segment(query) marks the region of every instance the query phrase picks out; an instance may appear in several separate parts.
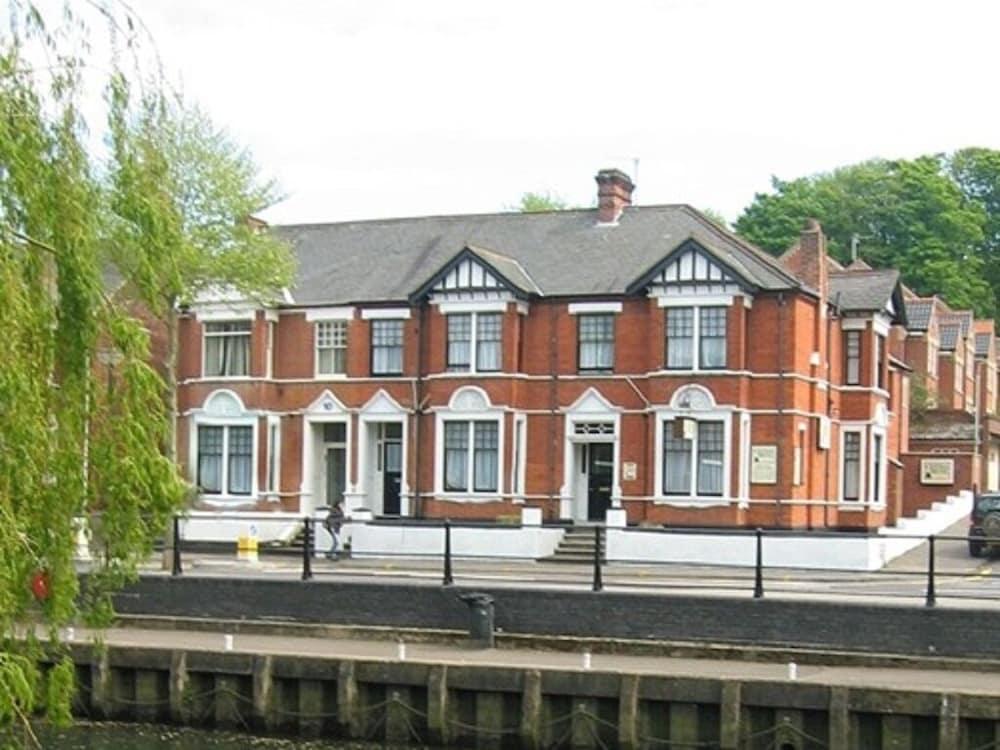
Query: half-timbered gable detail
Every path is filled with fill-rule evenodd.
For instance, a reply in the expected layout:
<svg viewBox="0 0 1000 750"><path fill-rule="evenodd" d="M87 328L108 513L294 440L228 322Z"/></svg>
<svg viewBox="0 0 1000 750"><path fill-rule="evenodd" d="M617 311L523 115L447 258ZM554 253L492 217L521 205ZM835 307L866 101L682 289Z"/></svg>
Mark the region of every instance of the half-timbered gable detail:
<svg viewBox="0 0 1000 750"><path fill-rule="evenodd" d="M507 301L516 299L523 300L540 291L519 263L515 260L496 252L472 246L467 246L411 295L411 301L418 302L428 297L432 303L464 301Z"/></svg>
<svg viewBox="0 0 1000 750"><path fill-rule="evenodd" d="M630 293L645 289L651 297L715 295L753 294L758 287L697 241L692 239L684 242L629 287Z"/></svg>

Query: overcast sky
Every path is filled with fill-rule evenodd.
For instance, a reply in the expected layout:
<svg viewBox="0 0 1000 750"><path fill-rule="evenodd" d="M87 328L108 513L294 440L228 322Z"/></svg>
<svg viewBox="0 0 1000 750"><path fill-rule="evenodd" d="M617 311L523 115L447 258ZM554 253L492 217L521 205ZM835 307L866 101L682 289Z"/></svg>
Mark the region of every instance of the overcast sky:
<svg viewBox="0 0 1000 750"><path fill-rule="evenodd" d="M731 221L773 175L791 178L875 156L906 157L975 145L1000 148L997 46L1000 4L991 0L837 0L664 0L657 2L362 0L137 0L131 4L146 23L173 78L238 140L249 146L264 171L277 179L288 199L263 214L270 222L285 223L504 210L526 191L551 191L576 204L590 205L596 189L593 176L600 167L619 166L636 177L639 204L682 202L717 210Z"/></svg>

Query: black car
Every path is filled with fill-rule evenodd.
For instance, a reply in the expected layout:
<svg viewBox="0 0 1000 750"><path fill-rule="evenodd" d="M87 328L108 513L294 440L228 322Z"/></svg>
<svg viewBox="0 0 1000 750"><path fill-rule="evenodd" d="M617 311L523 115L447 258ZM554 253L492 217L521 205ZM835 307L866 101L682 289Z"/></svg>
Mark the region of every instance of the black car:
<svg viewBox="0 0 1000 750"><path fill-rule="evenodd" d="M972 557L983 557L985 554L1000 550L1000 493L976 495L970 521L969 538L969 552Z"/></svg>

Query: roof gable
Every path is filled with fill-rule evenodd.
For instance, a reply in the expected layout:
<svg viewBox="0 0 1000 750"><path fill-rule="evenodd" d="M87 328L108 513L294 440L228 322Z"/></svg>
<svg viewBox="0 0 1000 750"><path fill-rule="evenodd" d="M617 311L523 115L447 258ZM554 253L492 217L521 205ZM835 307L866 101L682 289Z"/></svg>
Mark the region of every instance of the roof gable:
<svg viewBox="0 0 1000 750"><path fill-rule="evenodd" d="M517 262L498 253L467 245L416 290L410 296L410 301L414 302L428 295L456 293L467 294L483 293L490 295L506 292L522 299L540 292Z"/></svg>
<svg viewBox="0 0 1000 750"><path fill-rule="evenodd" d="M627 293L636 293L651 287L674 288L693 293L733 293L741 290L755 293L757 287L693 237L681 243L627 287Z"/></svg>

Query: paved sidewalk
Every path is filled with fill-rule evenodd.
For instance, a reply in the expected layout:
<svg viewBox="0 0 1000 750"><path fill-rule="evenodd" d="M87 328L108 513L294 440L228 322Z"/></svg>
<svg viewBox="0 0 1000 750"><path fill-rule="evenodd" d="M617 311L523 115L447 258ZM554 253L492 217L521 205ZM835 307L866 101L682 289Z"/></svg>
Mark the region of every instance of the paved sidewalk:
<svg viewBox="0 0 1000 750"><path fill-rule="evenodd" d="M944 693L956 692L1000 697L1000 677L995 673L914 668L797 665L796 683L816 685L877 688ZM741 661L601 654L592 654L590 671L680 677L789 682L789 665ZM583 654L523 649L476 649L460 646L408 642L405 646L405 661L433 665L493 666L526 669L584 671ZM234 634L232 653L299 656L395 662L399 661L399 644L385 641L246 634ZM223 652L225 636L220 632L112 628L99 633L105 643L114 646L212 652ZM89 641L95 633L77 628L75 642Z"/></svg>

